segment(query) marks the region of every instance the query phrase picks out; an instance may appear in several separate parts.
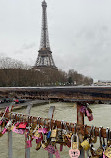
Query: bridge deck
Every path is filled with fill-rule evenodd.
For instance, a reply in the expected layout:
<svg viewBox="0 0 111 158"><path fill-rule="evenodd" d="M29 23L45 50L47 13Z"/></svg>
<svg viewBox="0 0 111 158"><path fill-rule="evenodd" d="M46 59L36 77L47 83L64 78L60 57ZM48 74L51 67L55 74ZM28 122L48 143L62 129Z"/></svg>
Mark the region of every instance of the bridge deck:
<svg viewBox="0 0 111 158"><path fill-rule="evenodd" d="M62 100L83 101L111 101L111 87L107 87L87 86L71 86L69 87L1 87L0 90L0 97L6 97L15 96L23 98L40 99L52 99L56 100L58 99Z"/></svg>

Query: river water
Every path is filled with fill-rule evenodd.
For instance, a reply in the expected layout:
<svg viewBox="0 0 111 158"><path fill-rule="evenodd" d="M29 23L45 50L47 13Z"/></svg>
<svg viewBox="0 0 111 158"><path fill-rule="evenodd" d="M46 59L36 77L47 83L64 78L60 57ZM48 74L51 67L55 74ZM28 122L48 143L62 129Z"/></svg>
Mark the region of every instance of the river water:
<svg viewBox="0 0 111 158"><path fill-rule="evenodd" d="M68 122L72 122L72 123L76 122L77 112L76 105L73 103L61 103L57 102L59 103L52 103L44 105L36 106L31 109L31 115L38 117L36 116L44 117L42 118L48 117L48 111L50 107L51 106L55 106L54 119L67 121ZM90 105L91 108L93 112L94 120L90 122L88 120L86 116L85 119L85 124L90 125L94 125L98 127L101 126L105 127L103 128L110 127L111 129L111 105L104 104L101 104L97 105ZM13 133L13 158L24 158L25 156L25 142L24 135L20 135L15 133ZM8 158L8 135L7 133L0 137L0 158ZM47 151L46 151L43 149L42 148L38 151L35 150L36 144L33 140L32 147L30 150L30 158L47 158L48 156ZM68 152L69 148L65 147L64 147L62 152L60 152L60 154L61 158L69 158L69 156ZM25 114L25 109L21 109L21 110L16 111L21 113L21 112ZM59 144L57 147L58 147L59 150ZM55 156L53 157L55 158Z"/></svg>

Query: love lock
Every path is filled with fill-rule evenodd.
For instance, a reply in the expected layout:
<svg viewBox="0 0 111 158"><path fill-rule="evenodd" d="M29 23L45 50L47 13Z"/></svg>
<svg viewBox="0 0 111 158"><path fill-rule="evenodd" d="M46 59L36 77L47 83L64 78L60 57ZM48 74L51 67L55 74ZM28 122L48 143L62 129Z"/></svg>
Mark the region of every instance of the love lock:
<svg viewBox="0 0 111 158"><path fill-rule="evenodd" d="M78 140L78 136L74 134L73 134L71 138L71 149L69 151L69 156L72 158L78 158L80 156L80 152L78 148L78 144L79 144ZM77 142L74 142L74 136L76 136L77 140Z"/></svg>

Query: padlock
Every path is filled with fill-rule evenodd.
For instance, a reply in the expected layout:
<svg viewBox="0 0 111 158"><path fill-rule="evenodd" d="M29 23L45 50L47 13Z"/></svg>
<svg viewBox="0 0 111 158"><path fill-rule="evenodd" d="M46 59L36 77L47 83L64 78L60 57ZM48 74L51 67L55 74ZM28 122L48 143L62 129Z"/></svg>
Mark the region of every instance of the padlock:
<svg viewBox="0 0 111 158"><path fill-rule="evenodd" d="M51 138L51 142L56 142L56 138Z"/></svg>
<svg viewBox="0 0 111 158"><path fill-rule="evenodd" d="M92 113L89 112L87 108L86 110L86 114L88 118L89 121L92 121L93 120L93 116Z"/></svg>
<svg viewBox="0 0 111 158"><path fill-rule="evenodd" d="M38 128L38 133L42 133L43 132L43 128Z"/></svg>
<svg viewBox="0 0 111 158"><path fill-rule="evenodd" d="M8 128L8 127L12 125L12 121L10 119L7 124L4 129L3 128L2 134L5 134Z"/></svg>
<svg viewBox="0 0 111 158"><path fill-rule="evenodd" d="M44 127L43 128L43 132L45 135L48 131L48 128Z"/></svg>
<svg viewBox="0 0 111 158"><path fill-rule="evenodd" d="M32 147L32 143L31 139L29 135L27 135L26 148L28 148Z"/></svg>
<svg viewBox="0 0 111 158"><path fill-rule="evenodd" d="M77 136L78 138L77 134L73 134L71 138L71 141L72 149L77 149L78 148L77 144L78 146L78 142L77 142L78 140Z"/></svg>
<svg viewBox="0 0 111 158"><path fill-rule="evenodd" d="M0 120L0 127L2 124L3 120Z"/></svg>
<svg viewBox="0 0 111 158"><path fill-rule="evenodd" d="M41 140L38 144L37 142L36 150L39 150L41 147Z"/></svg>
<svg viewBox="0 0 111 158"><path fill-rule="evenodd" d="M50 145L49 145L44 149L48 151L48 153L55 154L55 150L54 146Z"/></svg>
<svg viewBox="0 0 111 158"><path fill-rule="evenodd" d="M84 114L86 110L86 106L81 106L80 111L80 112Z"/></svg>
<svg viewBox="0 0 111 158"><path fill-rule="evenodd" d="M89 141L87 139L85 140L81 143L81 145L86 152L90 147Z"/></svg>
<svg viewBox="0 0 111 158"><path fill-rule="evenodd" d="M27 123L28 122L21 122L17 128L24 129L26 129Z"/></svg>
<svg viewBox="0 0 111 158"><path fill-rule="evenodd" d="M63 144L60 144L60 152L64 151L63 150Z"/></svg>
<svg viewBox="0 0 111 158"><path fill-rule="evenodd" d="M50 138L51 137L52 138L56 138L57 134L57 129L53 129L51 132Z"/></svg>
<svg viewBox="0 0 111 158"><path fill-rule="evenodd" d="M69 151L69 156L72 158L78 158L80 155L80 151L78 149L78 143L79 143L78 140L78 135L77 138L77 145L74 145L76 146L73 145L73 141L74 135L72 135L71 140L71 148ZM72 146L73 148L74 146L74 149L72 149ZM75 147L77 146L77 148L75 148Z"/></svg>
<svg viewBox="0 0 111 158"><path fill-rule="evenodd" d="M11 130L15 133L23 135L25 132L26 131L22 129L18 129L16 128L19 124L19 122L15 123L17 124L11 126Z"/></svg>
<svg viewBox="0 0 111 158"><path fill-rule="evenodd" d="M92 110L88 107L89 105L87 106L87 110L90 112L88 113L92 113Z"/></svg>
<svg viewBox="0 0 111 158"><path fill-rule="evenodd" d="M47 139L49 139L51 135L51 129L47 134Z"/></svg>
<svg viewBox="0 0 111 158"><path fill-rule="evenodd" d="M100 158L103 154L103 150L100 146L96 151L96 153L95 151L96 155L98 155Z"/></svg>
<svg viewBox="0 0 111 158"><path fill-rule="evenodd" d="M38 133L38 129L34 134L33 138L35 139L40 137L41 135L42 134Z"/></svg>
<svg viewBox="0 0 111 158"><path fill-rule="evenodd" d="M104 155L108 157L109 158L111 158L111 146L107 147L104 153Z"/></svg>
<svg viewBox="0 0 111 158"><path fill-rule="evenodd" d="M47 143L43 142L45 143L42 143L42 148L44 148L44 149L49 145L48 141Z"/></svg>

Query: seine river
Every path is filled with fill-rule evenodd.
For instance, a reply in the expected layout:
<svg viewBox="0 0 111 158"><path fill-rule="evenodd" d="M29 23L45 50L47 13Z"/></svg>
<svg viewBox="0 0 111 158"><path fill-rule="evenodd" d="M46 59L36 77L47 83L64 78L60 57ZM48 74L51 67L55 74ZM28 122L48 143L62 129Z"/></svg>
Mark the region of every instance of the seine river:
<svg viewBox="0 0 111 158"><path fill-rule="evenodd" d="M54 103L43 105L37 106L32 108L31 111L31 115L36 116L45 117L43 118L48 117L48 111L50 106L55 106L56 108L54 114L54 119L67 121L70 122L76 122L76 111L77 113L76 107L74 103L61 103L57 102L59 103ZM85 119L85 124L90 125L94 125L100 127L98 126L103 126L104 128L109 127L111 128L111 105L104 104L101 104L97 105L90 105L91 108L93 112L94 120L90 122L88 120L86 116ZM13 158L24 158L25 156L25 146L24 135L20 135L13 133ZM7 133L1 137L0 138L0 158L8 158L8 135ZM33 141L33 145L30 152L30 158L47 158L48 153L43 149L42 148L38 151L35 150L36 145L35 141ZM60 152L60 154L61 158L67 158L69 157L68 152L69 148L65 147L64 147L62 152ZM17 111L21 113L25 113L25 109L22 109ZM58 148L59 150L59 146L58 144ZM53 157L55 158L55 156Z"/></svg>

